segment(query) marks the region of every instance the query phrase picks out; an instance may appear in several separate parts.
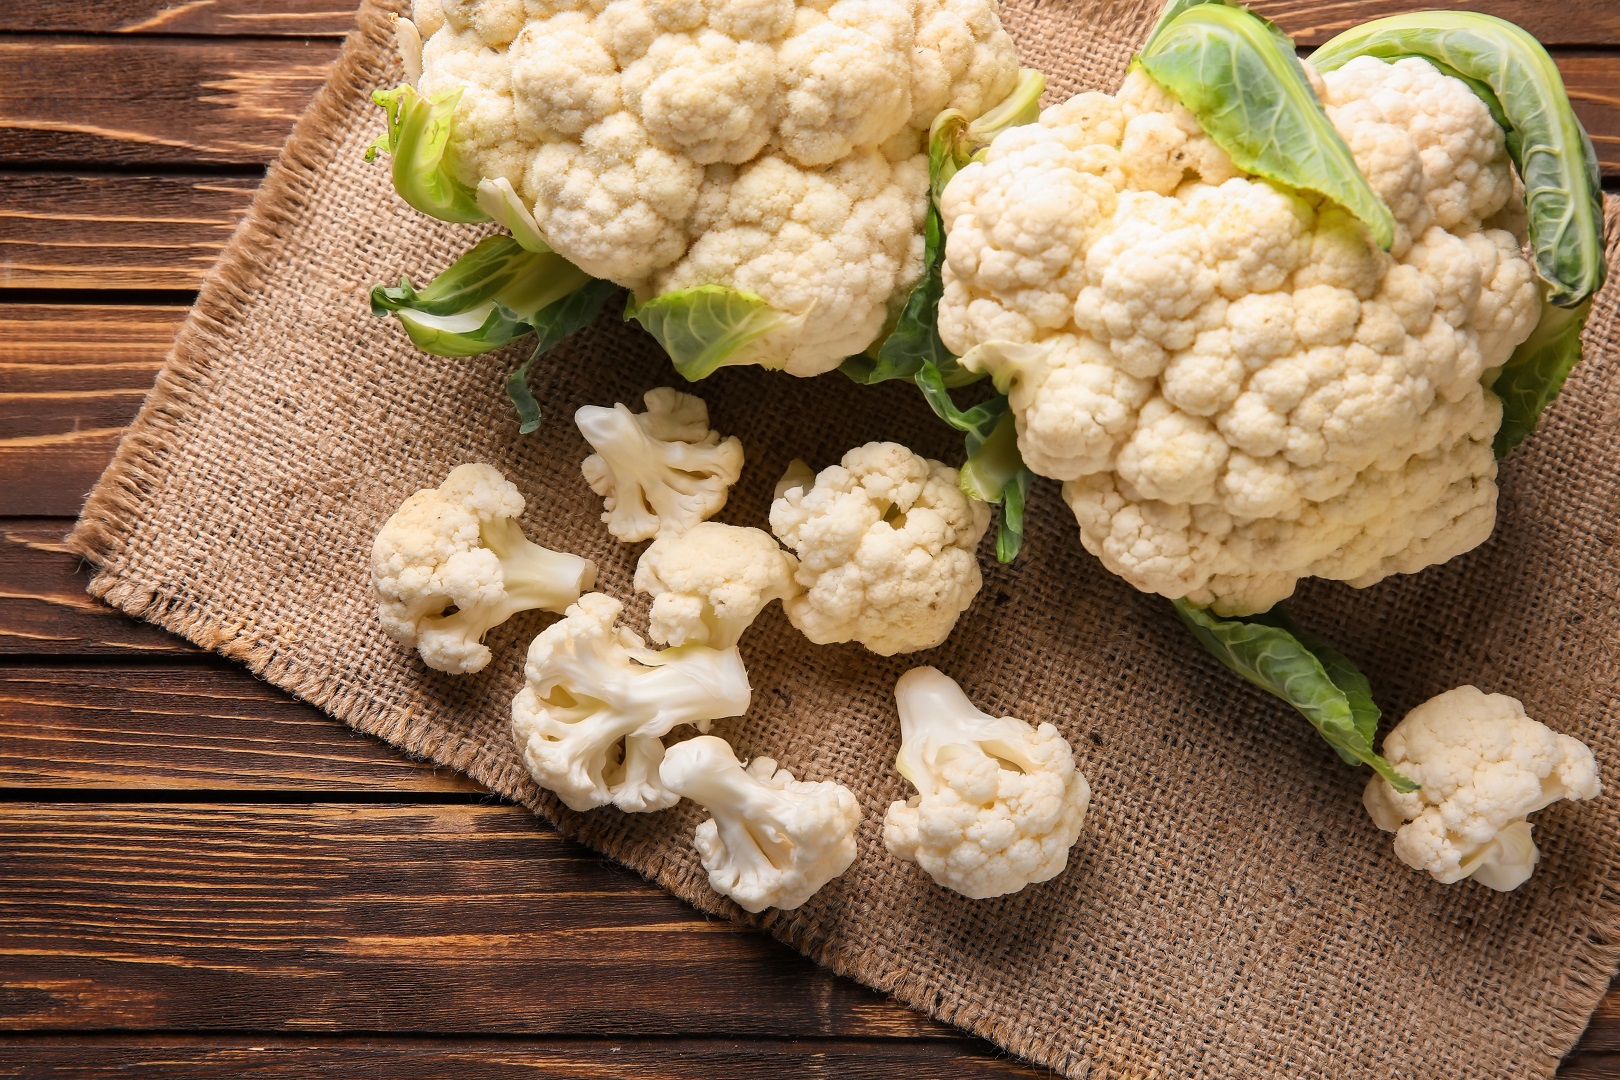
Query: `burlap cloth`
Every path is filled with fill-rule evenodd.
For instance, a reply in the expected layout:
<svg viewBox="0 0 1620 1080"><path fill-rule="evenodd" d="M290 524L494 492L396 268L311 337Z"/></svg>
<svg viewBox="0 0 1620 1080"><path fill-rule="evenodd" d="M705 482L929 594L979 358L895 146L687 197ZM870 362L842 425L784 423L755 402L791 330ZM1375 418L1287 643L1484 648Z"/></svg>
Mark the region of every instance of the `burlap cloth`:
<svg viewBox="0 0 1620 1080"><path fill-rule="evenodd" d="M362 152L382 123L366 92L399 79L385 7L374 2L260 191L247 221L207 282L144 409L87 505L72 545L100 567L91 592L247 666L359 729L469 774L706 910L756 923L821 963L1074 1078L1488 1078L1549 1077L1603 995L1616 959L1618 801L1553 806L1536 820L1544 862L1527 886L1503 896L1471 883L1445 887L1399 864L1359 804L1366 772L1347 769L1294 712L1234 679L1200 651L1164 601L1135 593L1084 553L1054 485L1037 484L1024 556L1010 569L986 557L986 586L948 644L925 656L879 660L856 646L811 647L773 606L743 643L756 701L748 718L716 725L745 755L770 754L806 778L835 778L857 791L865 810L856 865L802 908L751 919L710 891L689 842L700 813L688 803L663 814L571 813L531 784L508 736L508 703L520 682L525 644L551 616L520 616L491 635L494 663L478 677L438 676L380 633L368 589L368 549L376 528L406 495L473 459L498 464L528 497L531 536L599 561L603 589L627 598L636 548L612 542L578 468L588 451L569 418L584 403L630 402L674 376L650 338L610 316L546 359L534 385L548 417L539 434L520 439L501 382L521 354L442 360L413 351L397 326L367 313L367 288L407 272L420 284L465 248L477 231L434 223L404 206ZM1450 564L1360 592L1320 583L1304 590L1295 611L1363 665L1389 715L1464 681L1522 697L1531 714L1592 744L1613 790L1620 788L1620 740L1616 740L1620 508L1620 296L1612 286L1597 305L1588 357L1538 434L1505 465L1497 538ZM987 710L1055 722L1070 739L1095 792L1091 815L1064 875L1009 898L968 902L886 855L879 838L883 809L909 791L895 772L894 678L919 661L941 666ZM728 369L700 385L719 430L742 437L749 461L722 519L763 526L774 479L795 455L821 467L862 441L885 436L953 461L960 442L930 415L914 390ZM1003 15L1028 61L1048 71L1055 93L1114 86L1158 3L1012 0Z"/></svg>

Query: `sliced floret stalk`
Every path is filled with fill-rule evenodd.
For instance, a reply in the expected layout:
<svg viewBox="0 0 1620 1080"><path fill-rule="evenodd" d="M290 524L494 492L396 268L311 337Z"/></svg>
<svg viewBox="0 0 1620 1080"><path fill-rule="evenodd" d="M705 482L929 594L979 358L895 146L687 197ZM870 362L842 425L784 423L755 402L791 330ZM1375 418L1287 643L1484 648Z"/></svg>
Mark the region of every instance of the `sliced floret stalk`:
<svg viewBox="0 0 1620 1080"><path fill-rule="evenodd" d="M967 410L959 408L949 394L947 379L934 364L926 363L915 377L935 415L963 433L967 459L959 473L960 486L970 497L1002 507L997 535L997 558L1002 563L1011 563L1022 549L1025 501L1034 475L1022 461L1017 444L1016 423L1005 394L999 394Z"/></svg>
<svg viewBox="0 0 1620 1080"><path fill-rule="evenodd" d="M1580 334L1607 269L1599 168L1593 144L1576 116L1555 63L1532 35L1505 20L1477 13L1429 11L1374 20L1337 36L1310 56L1313 66L1329 72L1364 54L1390 62L1415 56L1464 81L1484 101L1503 130L1508 151L1523 184L1534 265L1545 286L1543 314L1533 334L1515 351L1492 387L1503 401L1504 416L1493 447L1503 458L1532 430L1581 356Z"/></svg>
<svg viewBox="0 0 1620 1080"><path fill-rule="evenodd" d="M737 650L721 650L695 646L657 651L646 649L638 636L617 625L623 604L602 593L582 595L563 620L544 630L531 644L525 669L526 684L512 702L513 735L528 769L538 785L555 793L570 809L585 810L611 803L627 812L647 812L671 807L680 797L660 781L658 767L664 756L662 737L681 724L706 732L712 720L745 714L752 694Z"/></svg>
<svg viewBox="0 0 1620 1080"><path fill-rule="evenodd" d="M1559 800L1590 800L1602 791L1595 759L1590 747L1529 717L1520 700L1465 685L1432 698L1411 711L1384 739L1383 750L1393 764L1417 779L1421 787L1403 792L1376 775L1369 781L1363 802L1378 828L1395 834L1395 852L1403 862L1447 884L1470 878L1496 891L1512 891L1529 879L1540 857L1527 817Z"/></svg>
<svg viewBox="0 0 1620 1080"><path fill-rule="evenodd" d="M628 543L680 532L714 515L725 505L730 487L739 477L744 457L740 441L734 437L723 439L709 427L707 406L701 399L662 386L645 394L646 412L637 414L620 402L612 407L584 406L576 412L575 423L596 452L584 460L581 470L593 490L604 497L603 520L617 540Z"/></svg>
<svg viewBox="0 0 1620 1080"><path fill-rule="evenodd" d="M797 780L770 758L756 758L744 768L727 742L706 734L677 744L667 751L659 771L664 787L701 805L713 816L698 826L693 840L713 888L749 911L797 908L851 865L856 855L855 833L862 814L852 791L831 781L810 782Z"/></svg>
<svg viewBox="0 0 1620 1080"><path fill-rule="evenodd" d="M944 231L937 204L938 194L957 170L978 155L1004 130L1034 122L1039 116L1039 99L1045 87L1045 76L1037 70L1024 68L1012 92L1000 103L971 123L960 110L947 110L934 119L929 137L930 199L925 224L924 275L909 295L895 324L868 353L848 359L840 368L851 380L864 384L916 377L924 364L931 363L941 371L948 386L962 386L978 377L961 369L938 335L937 310L943 289L941 273L944 247Z"/></svg>
<svg viewBox="0 0 1620 1080"><path fill-rule="evenodd" d="M423 97L408 83L391 90L375 90L371 99L386 112L386 131L368 147L365 158L372 162L380 151L391 156L391 176L396 191L407 204L432 217L453 223L477 223L491 221L490 215L479 207L476 190L457 178L457 162L451 138L452 119L464 91L459 88Z"/></svg>
<svg viewBox="0 0 1620 1080"><path fill-rule="evenodd" d="M638 321L663 347L679 373L689 381L699 381L724 366L753 365L775 370L787 364L810 312L790 313L779 310L753 292L720 285L705 285L667 293L627 306L625 319Z"/></svg>
<svg viewBox="0 0 1620 1080"><path fill-rule="evenodd" d="M421 490L410 496L379 530L372 551L372 581L384 630L397 641L415 647L428 667L452 673L474 673L489 664L491 652L481 641L487 632L519 612L536 609L563 612L594 584L596 569L590 560L538 546L525 536L517 520L525 505L516 488L489 464L466 464L454 469L439 487Z"/></svg>
<svg viewBox="0 0 1620 1080"><path fill-rule="evenodd" d="M1007 894L1060 874L1082 829L1091 794L1088 782L1076 767L1070 745L1050 723L1035 726L1015 717L996 717L976 708L956 683L934 667L921 667L905 673L896 684L895 694L901 725L901 744L895 768L916 790L916 796L892 804L886 816L883 835L886 848L899 859L917 863L940 884L975 900Z"/></svg>
<svg viewBox="0 0 1620 1080"><path fill-rule="evenodd" d="M1220 3L1172 3L1137 60L1148 75L1189 109L1212 139L1244 170L1289 187L1316 193L1340 205L1362 222L1378 246L1389 250L1395 235L1395 217L1360 170L1347 143L1333 125L1298 60L1291 40L1271 23L1245 9Z"/></svg>
<svg viewBox="0 0 1620 1080"><path fill-rule="evenodd" d="M768 603L797 596L801 590L794 576L799 563L766 531L706 521L655 540L639 558L634 578L635 591L652 595L648 634L656 641L673 646L700 644L718 648L732 648Z"/></svg>
<svg viewBox="0 0 1620 1080"><path fill-rule="evenodd" d="M1230 670L1299 710L1346 764L1369 766L1396 791L1411 792L1418 786L1373 750L1381 711L1373 699L1368 679L1352 662L1323 641L1296 628L1281 604L1260 616L1223 617L1179 599L1174 603L1178 616L1205 649Z"/></svg>

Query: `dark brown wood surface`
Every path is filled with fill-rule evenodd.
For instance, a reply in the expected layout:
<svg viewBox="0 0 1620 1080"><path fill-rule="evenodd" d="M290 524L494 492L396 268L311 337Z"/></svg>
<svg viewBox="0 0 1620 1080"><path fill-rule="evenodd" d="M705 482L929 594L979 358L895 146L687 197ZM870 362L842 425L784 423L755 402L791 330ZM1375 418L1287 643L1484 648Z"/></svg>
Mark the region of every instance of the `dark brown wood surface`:
<svg viewBox="0 0 1620 1080"><path fill-rule="evenodd" d="M339 0L0 0L0 376L0 1077L623 1077L629 1080L706 1080L766 1076L899 1080L1047 1076L814 966L759 934L707 918L453 774L361 737L226 662L107 609L84 594L87 571L59 542L151 383L201 277L233 230L274 153L335 55L354 8ZM1482 0L1464 6L1517 20L1550 43L1613 184L1620 178L1620 0ZM1255 5L1308 46L1365 19L1421 6L1401 0L1263 0ZM1561 1077L1620 1080L1620 993L1611 993Z"/></svg>

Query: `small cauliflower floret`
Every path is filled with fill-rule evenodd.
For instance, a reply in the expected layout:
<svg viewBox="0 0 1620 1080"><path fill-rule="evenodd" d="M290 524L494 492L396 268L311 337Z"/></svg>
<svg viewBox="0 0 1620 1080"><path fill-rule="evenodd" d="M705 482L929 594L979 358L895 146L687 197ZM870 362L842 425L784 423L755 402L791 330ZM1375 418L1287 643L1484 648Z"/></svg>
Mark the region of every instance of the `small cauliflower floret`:
<svg viewBox="0 0 1620 1080"><path fill-rule="evenodd" d="M931 666L907 671L895 686L902 740L896 767L919 794L890 805L882 831L885 846L896 858L919 864L936 882L969 898L980 899L1008 894L1061 873L1082 828L1090 797L1089 783L1076 767L1070 745L1049 722L1036 727L1016 718L992 716L976 709L954 681Z"/></svg>
<svg viewBox="0 0 1620 1080"><path fill-rule="evenodd" d="M517 520L526 505L518 490L492 466L474 462L456 467L438 488L422 489L410 496L379 530L372 549L372 583L383 628L396 642L415 647L427 666L448 673L471 673L483 669L492 658L482 639L488 631L521 611L535 609L562 612L595 583L596 566L589 560L537 546L525 537Z"/></svg>
<svg viewBox="0 0 1620 1080"><path fill-rule="evenodd" d="M1561 799L1587 800L1601 793L1595 758L1587 746L1528 717L1520 700L1501 694L1487 695L1470 684L1446 692L1416 707L1386 737L1381 751L1392 767L1421 786L1403 795L1378 776L1365 788L1364 804L1380 830L1395 833L1395 852L1402 861L1446 884L1470 878L1500 892L1515 889L1529 879L1539 858L1527 816Z"/></svg>
<svg viewBox="0 0 1620 1080"><path fill-rule="evenodd" d="M713 889L752 913L768 908L793 909L803 904L825 884L848 869L856 855L855 833L860 821L860 809L852 791L836 783L799 781L769 758L756 758L744 769L726 741L706 734L677 744L668 750L659 771L666 789L701 804L713 817L698 826L693 840Z"/></svg>
<svg viewBox="0 0 1620 1080"><path fill-rule="evenodd" d="M738 480L743 463L743 449L737 437L722 438L708 427L708 409L701 399L664 387L646 392L646 413L637 414L621 403L611 407L583 406L574 417L582 434L597 452L583 461L581 470L593 490L605 498L603 520L617 540L629 543L683 531L717 513L725 504L730 486Z"/></svg>
<svg viewBox="0 0 1620 1080"><path fill-rule="evenodd" d="M1086 93L1044 111L1038 123L1008 130L946 185L939 204L946 235L939 336L970 370L988 372L1009 398L1023 460L1036 472L1062 482L1085 547L1137 588L1237 616L1266 610L1311 575L1365 585L1450 558L1483 542L1495 525L1496 467L1491 448L1502 414L1490 384L1541 314L1538 283L1516 235L1491 227L1514 202L1523 217L1501 128L1473 90L1423 60L1361 57L1318 79L1325 110L1397 220L1395 243L1387 253L1340 207L1243 173L1182 105L1138 67L1115 96Z"/></svg>
<svg viewBox="0 0 1620 1080"><path fill-rule="evenodd" d="M798 555L797 581L806 590L783 604L792 624L817 644L856 640L880 656L917 651L942 644L983 583L975 552L989 522L989 507L960 491L956 470L921 456L898 444L874 442L847 452L840 465L824 469L809 486L789 484L772 505L770 521L773 532Z"/></svg>
<svg viewBox="0 0 1620 1080"><path fill-rule="evenodd" d="M655 641L674 646L694 644L724 649L734 647L742 634L770 601L788 599L800 591L794 575L798 562L765 531L710 522L702 522L685 531L656 539L641 556L634 577L635 590L653 596L648 632Z"/></svg>
<svg viewBox="0 0 1620 1080"><path fill-rule="evenodd" d="M693 646L659 651L647 649L637 634L616 625L623 605L602 593L582 595L563 620L544 630L531 644L525 669L526 685L512 701L513 735L527 767L539 786L552 791L572 810L585 810L610 803L628 812L655 811L673 805L679 798L659 780L659 764L665 755L661 737L682 723L706 732L712 720L745 714L752 694L738 651Z"/></svg>
<svg viewBox="0 0 1620 1080"><path fill-rule="evenodd" d="M921 229L928 200L927 133L934 116L950 107L976 118L1012 92L1018 78L1017 53L999 22L996 0L592 0L588 3L418 0L417 24L426 41L402 39L408 56L420 56L419 90L426 95L462 89L449 139L465 183L505 178L519 193L551 247L586 272L633 289L641 300L692 286L721 285L754 293L779 310L805 320L784 369L797 376L822 373L870 345L923 271Z"/></svg>

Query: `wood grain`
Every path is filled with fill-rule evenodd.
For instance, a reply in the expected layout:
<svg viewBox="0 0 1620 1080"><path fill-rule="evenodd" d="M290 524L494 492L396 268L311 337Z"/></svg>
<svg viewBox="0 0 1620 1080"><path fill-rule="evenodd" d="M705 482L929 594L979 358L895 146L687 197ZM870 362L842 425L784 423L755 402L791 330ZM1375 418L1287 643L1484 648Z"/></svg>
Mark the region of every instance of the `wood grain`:
<svg viewBox="0 0 1620 1080"><path fill-rule="evenodd" d="M752 1080L762 1077L790 1077L801 1080L998 1080L1050 1078L1056 1074L1012 1061L988 1045L964 1038L901 1043L887 1040L817 1039L790 1042L766 1039L573 1039L561 1041L451 1039L408 1042L370 1037L321 1040L124 1036L109 1038L62 1036L43 1040L0 1037L0 1079L70 1077L76 1080L202 1080L329 1076L383 1076L398 1080L438 1080L460 1074L486 1080Z"/></svg>
<svg viewBox="0 0 1620 1080"><path fill-rule="evenodd" d="M211 659L203 665L103 669L72 667L0 668L0 788L75 788L174 791L178 790L307 792L310 799L329 792L480 793L484 789L456 771L411 759L390 746L355 732L240 668Z"/></svg>
<svg viewBox="0 0 1620 1080"><path fill-rule="evenodd" d="M84 0L70 7L29 0L0 0L0 32L43 31L136 34L166 33L223 36L235 35L340 36L352 28L356 5L337 0ZM1567 0L1553 5L1546 0L1473 0L1446 6L1489 13L1521 25L1549 45L1620 44L1620 7L1608 0ZM1302 45L1316 45L1348 27L1373 19L1422 7L1407 0L1255 0L1254 9L1276 21Z"/></svg>
<svg viewBox="0 0 1620 1080"><path fill-rule="evenodd" d="M1526 28L1547 46L1620 44L1620 5L1610 0L1563 0L1557 4L1542 0L1468 0L1429 4L1407 0L1251 0L1252 9L1278 23L1301 46L1316 46L1346 29L1377 18L1433 7L1482 12L1500 17Z"/></svg>
<svg viewBox="0 0 1620 1080"><path fill-rule="evenodd" d="M755 931L706 918L655 886L541 827L526 810L506 805L390 806L257 806L10 803L0 818L0 1027L10 1030L97 1028L556 1034L844 1036L941 1036L949 1029L826 972Z"/></svg>
<svg viewBox="0 0 1620 1080"><path fill-rule="evenodd" d="M347 0L80 0L73 4L49 4L34 0L0 0L0 32L30 31L85 32L129 34L181 34L219 36L243 35L264 36L342 36L353 27L358 4Z"/></svg>
<svg viewBox="0 0 1620 1080"><path fill-rule="evenodd" d="M259 166L273 158L337 54L339 43L330 39L262 40L131 38L119 40L26 36L0 40L0 164L53 162L122 165L233 164Z"/></svg>
<svg viewBox="0 0 1620 1080"><path fill-rule="evenodd" d="M337 42L329 39L83 38L25 36L0 42L0 165L23 162L88 162L149 166L194 164L262 165L272 158L336 54ZM1589 50L1555 56L1570 82L1576 110L1594 138L1607 176L1620 178L1620 63L1610 54Z"/></svg>
<svg viewBox="0 0 1620 1080"><path fill-rule="evenodd" d="M238 224L258 184L258 177L94 176L25 173L0 176L0 288L195 291Z"/></svg>
<svg viewBox="0 0 1620 1080"><path fill-rule="evenodd" d="M181 640L151 625L130 618L85 593L91 569L61 543L72 522L56 519L0 519L0 656L69 657L199 657L205 654Z"/></svg>
<svg viewBox="0 0 1620 1080"><path fill-rule="evenodd" d="M0 308L0 474L8 478L0 487L0 516L75 516L87 492L108 462L121 434L134 417L161 366L185 308L75 305L6 305Z"/></svg>

